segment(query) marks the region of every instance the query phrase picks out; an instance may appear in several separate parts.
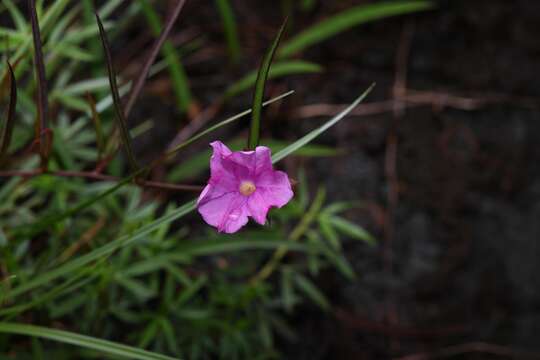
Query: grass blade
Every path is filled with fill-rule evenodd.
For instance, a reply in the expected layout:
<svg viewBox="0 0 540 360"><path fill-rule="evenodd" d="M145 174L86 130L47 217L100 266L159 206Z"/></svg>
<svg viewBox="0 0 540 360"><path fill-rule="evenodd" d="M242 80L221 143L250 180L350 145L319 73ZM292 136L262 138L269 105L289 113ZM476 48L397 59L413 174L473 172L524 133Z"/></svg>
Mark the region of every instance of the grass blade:
<svg viewBox="0 0 540 360"><path fill-rule="evenodd" d="M102 127L101 120L96 108L96 104L95 101L90 93L87 93L87 101L89 105L91 113L92 122L93 122L96 135L96 142L98 153L98 157L97 162L100 162L104 154L105 148L105 142Z"/></svg>
<svg viewBox="0 0 540 360"><path fill-rule="evenodd" d="M376 244L376 240L371 234L361 227L344 219L344 218L337 216L330 216L329 219L330 223L339 231L344 234L349 236L352 238L363 241L367 243L372 246Z"/></svg>
<svg viewBox="0 0 540 360"><path fill-rule="evenodd" d="M42 18L41 27L46 32L52 22L53 23L57 19L59 15L64 9L70 0L57 0L49 7ZM21 60L22 57L27 53L32 41L31 36L24 36L24 42L17 48L17 52L11 57L12 62L14 63ZM16 70L21 72L21 67Z"/></svg>
<svg viewBox="0 0 540 360"><path fill-rule="evenodd" d="M322 21L305 30L287 42L280 50L278 56L284 58L292 56L308 47L323 41L339 33L361 24L392 16L400 15L429 9L434 6L428 1L409 1L397 1L377 3L368 5L361 5L346 10L328 19Z"/></svg>
<svg viewBox="0 0 540 360"><path fill-rule="evenodd" d="M101 352L105 354L117 356L130 359L147 360L174 360L174 358L121 344L88 336L78 334L71 332L44 327L17 323L8 323L2 322L0 325L0 333L4 333L21 335L42 338L68 344L91 349Z"/></svg>
<svg viewBox="0 0 540 360"><path fill-rule="evenodd" d="M27 25L24 17L12 0L4 0L4 6L6 7L10 14L13 21L16 26L17 30L22 31L26 31Z"/></svg>
<svg viewBox="0 0 540 360"><path fill-rule="evenodd" d="M4 158L7 154L11 141L14 125L16 109L17 99L17 92L16 81L12 66L8 61L7 64L9 76L10 90L10 95L9 102L7 110L7 116L0 135L0 166Z"/></svg>
<svg viewBox="0 0 540 360"><path fill-rule="evenodd" d="M178 54L171 42L165 40L162 51L168 66L175 93L180 111L184 112L188 111L192 101L192 97L187 76ZM160 32L162 26L159 18L155 11L147 0L139 0L144 15L152 32L157 36Z"/></svg>
<svg viewBox="0 0 540 360"><path fill-rule="evenodd" d="M274 63L271 68L268 75L268 79L278 78L290 75L313 73L319 73L323 71L323 69L320 65L310 62L298 60L294 60L292 61L283 61ZM231 85L226 90L224 96L226 100L231 98L249 89L255 84L257 77L257 73L253 71Z"/></svg>
<svg viewBox="0 0 540 360"><path fill-rule="evenodd" d="M221 17L225 38L228 48L230 59L232 63L237 63L241 56L241 52L235 16L230 3L229 0L216 0L216 4Z"/></svg>
<svg viewBox="0 0 540 360"><path fill-rule="evenodd" d="M158 219L141 227L129 235L122 236L86 254L71 260L63 264L56 268L39 275L27 282L11 289L4 297L5 300L18 296L40 286L47 284L56 279L65 275L72 273L78 269L102 258L109 256L117 250L127 246L155 231L162 225L167 224L180 218L193 211L196 207L196 201L192 200Z"/></svg>
<svg viewBox="0 0 540 360"><path fill-rule="evenodd" d="M260 250L275 249L285 245L290 249L296 251L306 251L307 249L306 245L297 243L293 244L286 240L266 239L260 239L248 237L231 237L227 236L222 238L209 240L192 241L180 245L180 253L184 255L193 256L204 256L227 253L228 252L236 252L246 250Z"/></svg>
<svg viewBox="0 0 540 360"><path fill-rule="evenodd" d="M167 152L166 156L168 157L174 154L183 148L209 133L214 131L245 116L249 115L253 111L250 109L238 114L231 117L219 123L212 126L205 130L200 132L184 142L174 147L174 148ZM290 91L271 99L267 101L262 104L264 106L270 105L272 103L280 100L294 93L294 91Z"/></svg>
<svg viewBox="0 0 540 360"><path fill-rule="evenodd" d="M128 97L124 110L125 117L128 118L131 111L143 87L149 73L150 69L162 47L187 0L179 0L174 9L159 37L154 44L150 53Z"/></svg>
<svg viewBox="0 0 540 360"><path fill-rule="evenodd" d="M313 284L310 280L299 273L296 273L294 277L297 287L302 290L310 299L324 310L330 310L330 304L323 293Z"/></svg>
<svg viewBox="0 0 540 360"><path fill-rule="evenodd" d="M275 163L279 161L308 143L321 134L337 123L341 120L356 107L359 103L363 101L365 97L369 94L375 85L376 84L372 84L364 93L357 98L354 102L341 112L323 125L307 134L292 144L283 149L272 156L272 162Z"/></svg>
<svg viewBox="0 0 540 360"><path fill-rule="evenodd" d="M48 126L48 103L47 86L44 62L42 50L42 45L40 32L36 9L34 0L28 0L27 4L29 9L31 21L33 42L34 46L34 57L37 79L37 98L38 120L36 128L36 139L39 143L39 151L42 163L42 168L46 169L50 147L48 143L50 138L47 134Z"/></svg>
<svg viewBox="0 0 540 360"><path fill-rule="evenodd" d="M272 60L274 56L280 41L288 19L285 19L272 45L265 55L260 67L255 84L255 87L252 105L252 116L250 130L247 145L247 149L254 149L259 144L260 132L260 124L265 87Z"/></svg>
<svg viewBox="0 0 540 360"><path fill-rule="evenodd" d="M107 65L109 80L116 116L126 153L132 170L134 171L138 169L137 161L136 161L132 146L132 141L122 107L115 74L113 66L110 48L104 28L98 14L96 13L96 20L98 24L103 48Z"/></svg>

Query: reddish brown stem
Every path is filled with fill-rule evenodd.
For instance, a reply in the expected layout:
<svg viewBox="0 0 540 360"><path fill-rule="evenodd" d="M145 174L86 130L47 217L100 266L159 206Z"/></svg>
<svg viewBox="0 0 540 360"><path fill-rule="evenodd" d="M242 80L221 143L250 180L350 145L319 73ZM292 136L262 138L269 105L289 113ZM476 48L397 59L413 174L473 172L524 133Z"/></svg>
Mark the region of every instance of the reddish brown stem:
<svg viewBox="0 0 540 360"><path fill-rule="evenodd" d="M25 178L29 178L46 174L53 176L69 178L83 178L91 180L118 182L122 180L120 178L95 172L71 171L67 171L59 170L61 171L48 172L39 169L35 170L18 171L20 170L4 171L0 171L0 178L5 177L12 177L19 176ZM150 188L173 191L191 191L198 192L202 190L203 186L195 185L175 184L152 181L138 180L136 183L140 186Z"/></svg>

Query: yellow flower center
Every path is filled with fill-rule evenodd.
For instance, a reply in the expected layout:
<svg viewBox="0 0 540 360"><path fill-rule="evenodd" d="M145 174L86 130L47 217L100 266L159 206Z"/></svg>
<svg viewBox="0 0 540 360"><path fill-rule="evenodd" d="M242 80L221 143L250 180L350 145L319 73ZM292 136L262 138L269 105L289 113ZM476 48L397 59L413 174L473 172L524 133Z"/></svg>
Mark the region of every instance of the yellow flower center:
<svg viewBox="0 0 540 360"><path fill-rule="evenodd" d="M247 196L251 195L254 191L255 193L256 188L255 184L251 181L247 180L243 181L242 181L239 187L239 190L242 195Z"/></svg>

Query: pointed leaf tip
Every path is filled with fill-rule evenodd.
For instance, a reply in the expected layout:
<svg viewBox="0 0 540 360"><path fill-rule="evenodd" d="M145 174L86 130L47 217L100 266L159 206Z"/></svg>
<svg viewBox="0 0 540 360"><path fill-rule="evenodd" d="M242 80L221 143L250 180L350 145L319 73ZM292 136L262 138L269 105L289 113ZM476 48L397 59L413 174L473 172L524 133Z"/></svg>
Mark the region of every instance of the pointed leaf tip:
<svg viewBox="0 0 540 360"><path fill-rule="evenodd" d="M16 111L17 97L17 92L16 81L13 69L10 63L8 61L7 63L9 78L10 90L9 103L8 103L6 120L2 128L0 135L0 165L7 154L10 144L13 131Z"/></svg>
<svg viewBox="0 0 540 360"><path fill-rule="evenodd" d="M282 24L272 45L264 57L258 72L254 93L252 107L252 116L247 148L250 149L254 149L259 144L260 134L260 124L263 100L265 87L271 64L285 29L288 20L288 16Z"/></svg>
<svg viewBox="0 0 540 360"><path fill-rule="evenodd" d="M115 73L109 44L107 38L107 36L100 18L97 12L95 12L96 19L98 26L106 61L110 86L117 122L128 159L130 166L134 171L138 169L138 165L133 151L131 138L122 106L121 102Z"/></svg>

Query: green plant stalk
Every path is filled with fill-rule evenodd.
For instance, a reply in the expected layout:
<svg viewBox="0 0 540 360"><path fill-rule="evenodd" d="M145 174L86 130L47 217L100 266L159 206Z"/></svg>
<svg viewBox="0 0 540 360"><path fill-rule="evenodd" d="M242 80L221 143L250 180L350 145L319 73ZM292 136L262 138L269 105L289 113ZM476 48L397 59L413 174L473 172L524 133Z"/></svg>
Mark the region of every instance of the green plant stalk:
<svg viewBox="0 0 540 360"><path fill-rule="evenodd" d="M257 76L252 104L252 116L248 140L247 145L247 149L254 149L259 144L260 134L260 125L262 110L262 106L267 78L274 55L277 49L286 25L287 20L286 18L279 30L277 35L272 45L265 55L262 62Z"/></svg>
<svg viewBox="0 0 540 360"><path fill-rule="evenodd" d="M311 206L296 227L292 231L288 237L291 242L296 242L308 231L309 227L316 218L324 202L326 194L324 188L319 188L315 198ZM280 262L289 250L288 243L278 248L274 253L271 258L251 280L252 283L264 280L272 274Z"/></svg>
<svg viewBox="0 0 540 360"><path fill-rule="evenodd" d="M0 138L0 166L2 163L7 154L11 140L12 135L15 121L16 107L17 103L17 89L15 76L11 65L8 61L7 64L9 77L10 91L9 102L7 110L7 115L4 123L1 129Z"/></svg>
<svg viewBox="0 0 540 360"><path fill-rule="evenodd" d="M216 4L220 14L223 26L224 34L228 49L231 62L236 63L238 62L241 56L241 52L235 16L229 0L216 0Z"/></svg>
<svg viewBox="0 0 540 360"><path fill-rule="evenodd" d="M94 126L94 128L96 135L96 142L98 154L97 162L100 162L104 153L105 149L105 143L103 131L100 117L96 109L96 105L95 101L89 92L87 92L87 101L90 108L92 121Z"/></svg>
<svg viewBox="0 0 540 360"><path fill-rule="evenodd" d="M178 53L170 41L165 41L165 42L162 48L162 52L167 62L178 105L180 111L187 112L192 102L192 96L187 75L179 57ZM154 36L159 36L162 26L161 21L155 11L147 0L139 0L140 3L147 22Z"/></svg>

